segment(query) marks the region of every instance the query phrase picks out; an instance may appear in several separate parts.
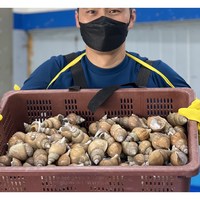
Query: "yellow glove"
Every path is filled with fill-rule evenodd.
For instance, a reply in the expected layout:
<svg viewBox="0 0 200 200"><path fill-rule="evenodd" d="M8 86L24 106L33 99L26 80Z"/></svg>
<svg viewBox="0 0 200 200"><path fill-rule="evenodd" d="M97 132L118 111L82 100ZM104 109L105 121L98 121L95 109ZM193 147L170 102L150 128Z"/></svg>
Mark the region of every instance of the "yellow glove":
<svg viewBox="0 0 200 200"><path fill-rule="evenodd" d="M20 90L21 89L16 83L13 88L15 91Z"/></svg>
<svg viewBox="0 0 200 200"><path fill-rule="evenodd" d="M13 88L15 91L20 90L21 89L16 83ZM0 121L4 120L3 119L3 117L0 113Z"/></svg>
<svg viewBox="0 0 200 200"><path fill-rule="evenodd" d="M178 113L184 116L190 120L193 120L198 122L198 126L199 142L200 145L200 99L195 99L191 104L191 105L186 108L180 108L178 111Z"/></svg>

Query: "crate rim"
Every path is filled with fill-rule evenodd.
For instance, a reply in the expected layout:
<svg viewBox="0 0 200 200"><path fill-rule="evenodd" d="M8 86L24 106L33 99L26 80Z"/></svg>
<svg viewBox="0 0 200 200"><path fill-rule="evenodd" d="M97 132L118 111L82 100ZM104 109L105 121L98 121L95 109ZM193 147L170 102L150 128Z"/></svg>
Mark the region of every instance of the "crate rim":
<svg viewBox="0 0 200 200"><path fill-rule="evenodd" d="M14 95L22 94L23 95L37 93L35 94L52 93L56 93L54 94L61 93L66 93L71 92L75 93L79 92L82 93L86 92L91 93L95 93L102 89L100 89L94 88L96 89L81 89L77 91L73 91L69 89L55 89L49 90L45 89L29 90L16 90L18 91L12 90L5 92L0 100L0 113L1 115L1 111L5 104L6 100L10 97ZM182 87L179 87L175 88L121 88L115 91L117 93L121 92L122 91L128 91L126 92L135 91L145 92L147 91L154 92L158 92L162 91L167 92L167 91L172 92L179 92L183 90L184 91L191 95L189 95L190 101L191 101L196 98L194 90L191 88Z"/></svg>

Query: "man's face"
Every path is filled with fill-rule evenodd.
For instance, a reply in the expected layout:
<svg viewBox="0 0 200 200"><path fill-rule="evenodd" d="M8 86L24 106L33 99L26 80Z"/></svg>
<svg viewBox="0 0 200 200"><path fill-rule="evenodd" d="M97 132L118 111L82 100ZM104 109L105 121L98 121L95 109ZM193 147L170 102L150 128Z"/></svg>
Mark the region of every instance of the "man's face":
<svg viewBox="0 0 200 200"><path fill-rule="evenodd" d="M131 29L133 26L135 19L135 11L128 8L79 8L79 10L76 14L76 24L78 28L80 27L79 22L86 23L90 22L102 16L105 16L121 22L128 23L129 23L129 27L127 28ZM129 22L130 20L130 24Z"/></svg>

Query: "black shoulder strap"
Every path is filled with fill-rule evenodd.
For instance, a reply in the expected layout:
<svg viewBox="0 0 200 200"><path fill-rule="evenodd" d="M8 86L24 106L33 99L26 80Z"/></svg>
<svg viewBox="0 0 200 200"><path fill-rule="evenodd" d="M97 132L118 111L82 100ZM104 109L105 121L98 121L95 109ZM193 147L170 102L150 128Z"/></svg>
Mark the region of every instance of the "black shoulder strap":
<svg viewBox="0 0 200 200"><path fill-rule="evenodd" d="M129 83L121 85L116 85L107 87L102 89L98 91L94 97L92 98L88 104L88 109L92 112L94 113L97 109L99 107L111 96L114 92L122 86L126 86L128 85L134 87L146 87L147 85L149 76L151 72L152 71L143 66L141 66L136 82ZM151 66L153 61L147 60L146 62Z"/></svg>
<svg viewBox="0 0 200 200"><path fill-rule="evenodd" d="M141 65L140 70L138 74L137 79L135 83L139 86L142 87L146 87L147 85L149 76L151 72L151 70L143 66L142 67ZM147 63L150 65L152 65L153 61L149 60L145 61Z"/></svg>
<svg viewBox="0 0 200 200"><path fill-rule="evenodd" d="M102 89L92 98L88 105L88 109L93 112L95 112L97 108L101 105L112 95L115 90L119 89L122 85L113 85L115 86L110 86ZM83 69L82 68L80 60L78 63L77 63L72 67L69 69L71 70L74 82L74 86L69 88L72 90L78 90L82 88L87 88L87 85ZM132 83L124 84L125 87L127 85L131 85L134 87L146 87L151 70L145 67L141 67L139 72L138 75L137 79L135 83ZM64 56L67 61L67 63L71 62L73 60L77 57L77 54L76 53L72 53ZM152 65L152 61L148 60L146 62L151 65Z"/></svg>
<svg viewBox="0 0 200 200"><path fill-rule="evenodd" d="M83 88L87 88L87 83L85 77L84 72L82 68L81 61L80 61L74 65L74 66L70 68L72 75L74 83L74 86L69 88L71 89L73 90L74 88L76 91L78 86L78 89ZM77 56L77 54L75 53L70 53L72 54L65 55L65 59L66 59L68 63L75 59Z"/></svg>
<svg viewBox="0 0 200 200"><path fill-rule="evenodd" d="M65 55L64 56L67 62L68 63L69 63L77 57L77 54L73 52L74 53L72 53Z"/></svg>

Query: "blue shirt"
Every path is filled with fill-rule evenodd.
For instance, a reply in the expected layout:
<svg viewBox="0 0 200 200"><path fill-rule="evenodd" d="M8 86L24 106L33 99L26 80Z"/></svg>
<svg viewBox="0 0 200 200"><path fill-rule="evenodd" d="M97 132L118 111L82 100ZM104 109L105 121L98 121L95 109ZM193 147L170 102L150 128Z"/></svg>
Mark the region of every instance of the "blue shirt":
<svg viewBox="0 0 200 200"><path fill-rule="evenodd" d="M131 58L127 56L124 59L120 64L112 68L107 69L98 67L93 64L88 60L87 56L83 56L81 60L81 65L82 65L88 87L89 88L101 88L113 85L120 85L128 83L135 82L141 65L135 61ZM68 63L63 55L54 56L39 66L30 76L24 83L22 90L46 89L52 80ZM176 87L190 87L183 78L179 75L170 67L166 64L160 60L155 60L152 66L166 76L172 84ZM66 89L73 85L73 80L70 68L60 75L56 81L51 85L50 85L49 89ZM160 75L152 71L149 77L147 85L148 88L155 88L170 87ZM144 61L148 59L146 57L142 57L138 54L133 52L127 52ZM81 54L86 50L77 52L77 56Z"/></svg>

